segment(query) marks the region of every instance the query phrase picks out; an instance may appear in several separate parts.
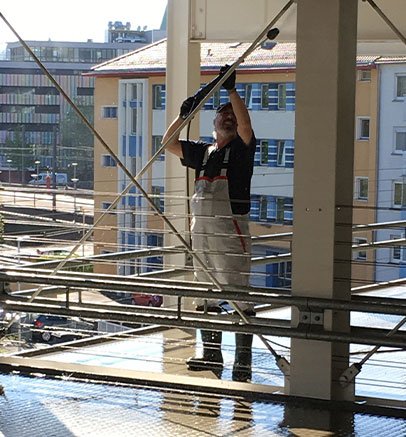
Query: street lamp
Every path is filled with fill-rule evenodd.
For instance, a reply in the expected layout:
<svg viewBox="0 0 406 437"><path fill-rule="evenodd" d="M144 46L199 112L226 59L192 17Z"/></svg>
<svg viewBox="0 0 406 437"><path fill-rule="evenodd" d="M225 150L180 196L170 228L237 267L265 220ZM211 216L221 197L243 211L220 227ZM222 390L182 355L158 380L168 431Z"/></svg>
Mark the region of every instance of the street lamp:
<svg viewBox="0 0 406 437"><path fill-rule="evenodd" d="M73 178L71 179L74 185L74 213L76 213L76 197L77 183L79 179L76 176L76 170L78 163L76 162L74 162L71 164L73 168Z"/></svg>
<svg viewBox="0 0 406 437"><path fill-rule="evenodd" d="M34 162L35 166L35 167L37 171L37 179L39 176L39 166L41 163L41 161L38 161L38 159Z"/></svg>
<svg viewBox="0 0 406 437"><path fill-rule="evenodd" d="M6 161L8 164L8 182L10 185L11 181L11 165L12 161L11 159L7 159L7 161Z"/></svg>

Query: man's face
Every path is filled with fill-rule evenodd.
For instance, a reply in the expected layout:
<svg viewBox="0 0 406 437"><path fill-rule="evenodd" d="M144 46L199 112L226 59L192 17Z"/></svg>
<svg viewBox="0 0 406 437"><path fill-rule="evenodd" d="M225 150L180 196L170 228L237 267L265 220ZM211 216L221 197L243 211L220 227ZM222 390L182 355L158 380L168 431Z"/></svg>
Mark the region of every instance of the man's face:
<svg viewBox="0 0 406 437"><path fill-rule="evenodd" d="M217 132L230 135L232 133L236 133L237 129L237 121L234 113L230 105L229 107L224 108L221 112L217 113L214 122L214 127Z"/></svg>

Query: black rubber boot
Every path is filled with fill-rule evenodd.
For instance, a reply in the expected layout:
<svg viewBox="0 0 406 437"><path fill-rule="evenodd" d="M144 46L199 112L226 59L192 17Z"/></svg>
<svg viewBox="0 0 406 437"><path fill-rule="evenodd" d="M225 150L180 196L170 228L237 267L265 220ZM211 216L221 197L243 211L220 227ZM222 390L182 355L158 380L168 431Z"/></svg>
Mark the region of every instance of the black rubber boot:
<svg viewBox="0 0 406 437"><path fill-rule="evenodd" d="M252 350L253 334L247 334L235 333L236 340L235 359L232 374L232 381L246 382L251 380L252 372L251 368L252 360Z"/></svg>
<svg viewBox="0 0 406 437"><path fill-rule="evenodd" d="M223 358L221 350L222 332L218 332L212 331L201 330L201 334L203 345L203 356L200 358L195 357L189 358L186 362L188 369L192 371L198 371L211 370L217 374L222 372L223 366Z"/></svg>

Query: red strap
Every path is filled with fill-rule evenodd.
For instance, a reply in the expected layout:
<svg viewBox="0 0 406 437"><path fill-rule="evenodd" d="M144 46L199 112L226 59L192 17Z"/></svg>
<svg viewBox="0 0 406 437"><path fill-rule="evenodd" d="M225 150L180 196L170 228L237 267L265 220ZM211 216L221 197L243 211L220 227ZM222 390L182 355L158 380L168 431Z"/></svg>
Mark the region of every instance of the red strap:
<svg viewBox="0 0 406 437"><path fill-rule="evenodd" d="M233 222L238 236L239 236L242 248L243 248L244 252L247 252L245 242L243 237L242 234L241 230L238 223L236 219L233 219Z"/></svg>

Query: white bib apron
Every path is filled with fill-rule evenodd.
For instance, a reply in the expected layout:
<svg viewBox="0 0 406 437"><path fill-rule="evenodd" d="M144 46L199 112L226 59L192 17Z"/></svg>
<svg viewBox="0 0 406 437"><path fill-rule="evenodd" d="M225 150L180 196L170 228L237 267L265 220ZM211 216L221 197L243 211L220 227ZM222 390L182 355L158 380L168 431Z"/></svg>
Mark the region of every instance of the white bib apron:
<svg viewBox="0 0 406 437"><path fill-rule="evenodd" d="M249 234L248 215L233 215L230 202L227 175L227 169L229 160L230 148L226 148L220 175L213 178L209 178L203 175L205 165L211 152L215 149L213 145L206 149L202 169L195 182L195 192L192 197L191 204L192 219L191 223L192 239L192 247L220 284L248 286L251 263L251 239ZM209 278L198 263L194 261L195 277L198 281L208 282ZM249 304L240 302L238 306L243 310L253 307ZM219 300L207 300L208 306L214 306L218 305ZM195 306L204 305L204 299L194 299Z"/></svg>

